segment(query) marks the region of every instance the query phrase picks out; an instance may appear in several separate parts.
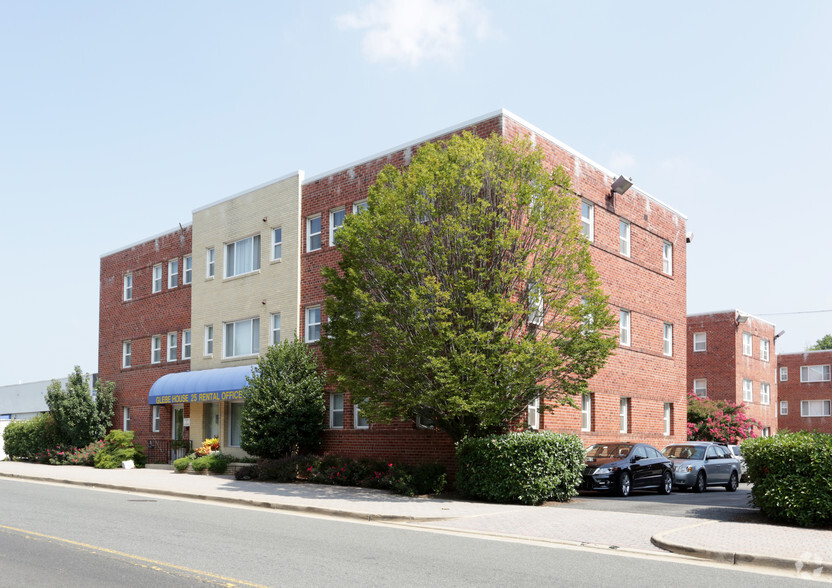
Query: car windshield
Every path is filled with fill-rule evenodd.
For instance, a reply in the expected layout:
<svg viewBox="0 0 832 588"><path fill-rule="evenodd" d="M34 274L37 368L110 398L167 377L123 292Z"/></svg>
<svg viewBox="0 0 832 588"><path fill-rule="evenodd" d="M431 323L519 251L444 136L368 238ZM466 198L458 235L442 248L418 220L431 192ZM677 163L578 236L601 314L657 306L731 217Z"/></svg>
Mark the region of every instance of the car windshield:
<svg viewBox="0 0 832 588"><path fill-rule="evenodd" d="M633 444L619 443L617 444L595 444L589 447L587 451L587 457L594 458L626 457L632 449Z"/></svg>
<svg viewBox="0 0 832 588"><path fill-rule="evenodd" d="M667 458L674 459L680 459L703 460L705 448L703 446L681 445L672 445L665 448L662 452Z"/></svg>

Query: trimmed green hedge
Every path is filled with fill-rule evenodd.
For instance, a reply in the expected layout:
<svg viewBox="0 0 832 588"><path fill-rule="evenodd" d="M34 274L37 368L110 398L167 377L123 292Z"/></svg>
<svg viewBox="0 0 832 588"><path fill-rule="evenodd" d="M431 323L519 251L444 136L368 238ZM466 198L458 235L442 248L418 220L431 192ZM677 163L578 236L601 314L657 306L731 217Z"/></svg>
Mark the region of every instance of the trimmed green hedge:
<svg viewBox="0 0 832 588"><path fill-rule="evenodd" d="M497 502L517 502L527 504L539 504L550 499L564 502L576 495L585 465L585 451L580 437L573 435L544 432L522 432L478 438L469 438L457 443L457 462L456 489L472 497Z"/></svg>
<svg viewBox="0 0 832 588"><path fill-rule="evenodd" d="M832 523L832 435L817 433L799 432L764 438L749 439L742 443L742 452L748 466L748 475L752 485L752 502L768 517L785 522L805 526L822 526Z"/></svg>
<svg viewBox="0 0 832 588"><path fill-rule="evenodd" d="M11 459L21 459L37 461L44 463L48 462L48 451L57 447L59 443L59 437L56 425L52 417L48 412L25 421L14 421L8 424L3 433L4 451Z"/></svg>

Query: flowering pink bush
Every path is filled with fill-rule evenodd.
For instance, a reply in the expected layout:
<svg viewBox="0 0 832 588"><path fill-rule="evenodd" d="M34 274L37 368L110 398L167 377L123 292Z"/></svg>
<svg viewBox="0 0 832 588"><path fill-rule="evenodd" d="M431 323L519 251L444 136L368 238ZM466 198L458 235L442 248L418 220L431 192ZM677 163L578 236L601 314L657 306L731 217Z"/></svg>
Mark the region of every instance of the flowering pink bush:
<svg viewBox="0 0 832 588"><path fill-rule="evenodd" d="M691 391L688 395L688 412L687 435L689 440L718 442L732 444L738 444L744 439L757 437L755 430L762 428L762 424L757 420L747 416L744 411L746 405L722 400L716 401L706 398L700 398Z"/></svg>

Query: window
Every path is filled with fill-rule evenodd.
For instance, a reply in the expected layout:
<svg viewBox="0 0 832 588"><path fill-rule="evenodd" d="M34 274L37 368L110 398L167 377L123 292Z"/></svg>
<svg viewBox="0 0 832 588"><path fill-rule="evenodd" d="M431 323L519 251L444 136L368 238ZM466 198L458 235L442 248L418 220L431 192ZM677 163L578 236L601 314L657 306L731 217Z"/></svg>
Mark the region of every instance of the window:
<svg viewBox="0 0 832 588"><path fill-rule="evenodd" d="M631 240L630 238L631 226L629 222L622 219L620 222L620 253L626 257L630 257L630 244Z"/></svg>
<svg viewBox="0 0 832 588"><path fill-rule="evenodd" d="M830 365L815 365L813 366L801 366L800 379L801 383L820 382L830 381Z"/></svg>
<svg viewBox="0 0 832 588"><path fill-rule="evenodd" d="M330 394L330 409L329 413L330 419L330 428L339 429L344 427L344 394L340 393Z"/></svg>
<svg viewBox="0 0 832 588"><path fill-rule="evenodd" d="M321 334L321 306L314 306L306 308L306 342L309 343L319 341Z"/></svg>
<svg viewBox="0 0 832 588"><path fill-rule="evenodd" d="M329 217L329 243L331 246L335 246L335 235L338 229L339 229L343 226L345 217L345 207L341 207L330 212Z"/></svg>
<svg viewBox="0 0 832 588"><path fill-rule="evenodd" d="M662 249L662 269L665 274L669 275L673 275L673 247L671 243L664 241Z"/></svg>
<svg viewBox="0 0 832 588"><path fill-rule="evenodd" d="M162 288L163 280L162 273L163 275L163 269L161 264L158 264L153 267L152 271L153 273L152 292L155 293L161 292Z"/></svg>
<svg viewBox="0 0 832 588"><path fill-rule="evenodd" d="M369 429L369 421L365 417L362 412L360 406L361 403L358 402L353 404L354 414L354 428L359 429Z"/></svg>
<svg viewBox="0 0 832 588"><path fill-rule="evenodd" d="M192 255L188 255L183 258L183 285L192 284L193 266Z"/></svg>
<svg viewBox="0 0 832 588"><path fill-rule="evenodd" d="M271 258L273 261L282 259L282 228L274 228L272 232L272 256Z"/></svg>
<svg viewBox="0 0 832 588"><path fill-rule="evenodd" d="M780 367L779 370L779 378L781 382L786 381L788 381L788 367Z"/></svg>
<svg viewBox="0 0 832 588"><path fill-rule="evenodd" d="M764 427L761 431L761 437L769 437L771 436L771 432L770 427Z"/></svg>
<svg viewBox="0 0 832 588"><path fill-rule="evenodd" d="M832 402L829 400L806 400L801 402L801 417L825 417L832 416Z"/></svg>
<svg viewBox="0 0 832 588"><path fill-rule="evenodd" d="M256 235L226 245L225 268L225 277L228 278L253 272L260 269L260 235Z"/></svg>
<svg viewBox="0 0 832 588"><path fill-rule="evenodd" d="M789 411L788 406L788 401L783 400L785 401L780 401L779 406L780 404L779 413L783 416L788 415Z"/></svg>
<svg viewBox="0 0 832 588"><path fill-rule="evenodd" d="M664 435L668 436L672 435L672 427L673 407L673 403L664 403L663 415Z"/></svg>
<svg viewBox="0 0 832 588"><path fill-rule="evenodd" d="M625 434L629 432L629 414L630 398L620 398L619 423L620 433Z"/></svg>
<svg viewBox="0 0 832 588"><path fill-rule="evenodd" d="M213 355L213 325L207 325L205 328L205 340L204 353L207 357Z"/></svg>
<svg viewBox="0 0 832 588"><path fill-rule="evenodd" d="M157 364L161 362L161 335L156 335L151 338L151 364Z"/></svg>
<svg viewBox="0 0 832 588"><path fill-rule="evenodd" d="M591 431L592 427L592 394L583 394L581 404L581 431Z"/></svg>
<svg viewBox="0 0 832 588"><path fill-rule="evenodd" d="M133 274L125 274L123 278L123 300L126 301L132 300L133 296Z"/></svg>
<svg viewBox="0 0 832 588"><path fill-rule="evenodd" d="M528 404L528 410L527 423L530 429L538 430L540 425L540 399L541 398L537 397Z"/></svg>
<svg viewBox="0 0 832 588"><path fill-rule="evenodd" d="M752 338L752 334L745 332L743 332L742 340L743 344L743 355L751 357L753 353Z"/></svg>
<svg viewBox="0 0 832 588"><path fill-rule="evenodd" d="M218 437L220 428L219 423L220 416L219 403L215 402L203 404L203 433L206 438L213 438Z"/></svg>
<svg viewBox="0 0 832 588"><path fill-rule="evenodd" d="M176 361L177 357L177 345L178 341L177 332L168 333L167 338L167 361L170 362Z"/></svg>
<svg viewBox="0 0 832 588"><path fill-rule="evenodd" d="M583 200L581 202L581 213L582 233L589 241L594 241L594 205L590 202Z"/></svg>
<svg viewBox="0 0 832 588"><path fill-rule="evenodd" d="M665 322L664 326L663 339L663 352L665 356L673 356L673 325Z"/></svg>
<svg viewBox="0 0 832 588"><path fill-rule="evenodd" d="M707 345L707 333L704 332L700 333L693 333L693 352L702 352L706 351Z"/></svg>
<svg viewBox="0 0 832 588"><path fill-rule="evenodd" d="M123 410L123 431L127 431L131 430L131 424L130 407L124 405Z"/></svg>
<svg viewBox="0 0 832 588"><path fill-rule="evenodd" d="M215 274L215 252L214 248L208 248L206 251L206 278L213 278Z"/></svg>
<svg viewBox="0 0 832 588"><path fill-rule="evenodd" d="M171 289L178 287L179 271L179 264L178 259L174 260L170 260L168 263L168 288Z"/></svg>
<svg viewBox="0 0 832 588"><path fill-rule="evenodd" d="M694 379L693 384L694 392L697 397L702 398L707 398L707 379Z"/></svg>
<svg viewBox="0 0 832 588"><path fill-rule="evenodd" d="M190 329L182 331L182 341L183 345L182 354L182 358L183 360L191 358L191 330Z"/></svg>
<svg viewBox="0 0 832 588"><path fill-rule="evenodd" d="M747 379L743 379L743 402L753 402L753 382Z"/></svg>
<svg viewBox="0 0 832 588"><path fill-rule="evenodd" d="M620 345L625 346L630 346L631 342L630 323L631 315L629 310L620 310Z"/></svg>
<svg viewBox="0 0 832 588"><path fill-rule="evenodd" d="M357 214L363 211L368 209L368 202L366 199L353 203L353 214Z"/></svg>
<svg viewBox="0 0 832 588"><path fill-rule="evenodd" d="M152 405L152 432L160 432L161 418L161 406L157 405Z"/></svg>
<svg viewBox="0 0 832 588"><path fill-rule="evenodd" d="M229 419L228 444L229 446L238 447L241 445L241 431L242 411L243 403L234 402L229 404Z"/></svg>
<svg viewBox="0 0 832 588"><path fill-rule="evenodd" d="M270 345L275 345L280 343L281 314L276 313L271 315L270 324Z"/></svg>
<svg viewBox="0 0 832 588"><path fill-rule="evenodd" d="M760 383L760 403L764 405L770 405L770 384L766 383Z"/></svg>
<svg viewBox="0 0 832 588"><path fill-rule="evenodd" d="M307 252L315 251L321 249L321 214L307 218L306 224L307 238Z"/></svg>
<svg viewBox="0 0 832 588"><path fill-rule="evenodd" d="M122 367L127 368L131 367L132 357L132 345L131 341L124 341L123 344L123 358Z"/></svg>
<svg viewBox="0 0 832 588"><path fill-rule="evenodd" d="M527 286L527 290L529 314L528 322L533 325L540 326L543 324L545 314L544 303L541 286L534 282L529 282Z"/></svg>
<svg viewBox="0 0 832 588"><path fill-rule="evenodd" d="M770 348L768 339L760 339L760 359L765 362L768 362L770 357L769 352Z"/></svg>
<svg viewBox="0 0 832 588"><path fill-rule="evenodd" d="M253 318L223 324L225 325L223 349L225 358L238 357L253 355L259 353L259 318Z"/></svg>

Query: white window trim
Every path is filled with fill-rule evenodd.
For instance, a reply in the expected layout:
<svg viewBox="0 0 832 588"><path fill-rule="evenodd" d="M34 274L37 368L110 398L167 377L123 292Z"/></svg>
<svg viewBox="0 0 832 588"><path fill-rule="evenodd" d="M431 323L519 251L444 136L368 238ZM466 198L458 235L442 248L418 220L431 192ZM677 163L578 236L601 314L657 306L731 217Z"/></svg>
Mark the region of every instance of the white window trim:
<svg viewBox="0 0 832 588"><path fill-rule="evenodd" d="M631 255L631 223L623 219L620 219L619 232L620 249L619 250L620 254L629 258Z"/></svg>
<svg viewBox="0 0 832 588"><path fill-rule="evenodd" d="M761 338L760 343L760 357L761 361L768 362L770 361L770 347L769 340Z"/></svg>
<svg viewBox="0 0 832 588"><path fill-rule="evenodd" d="M619 333L619 345L627 347L631 346L631 311L623 309L621 309L619 315L620 326Z"/></svg>
<svg viewBox="0 0 832 588"><path fill-rule="evenodd" d="M753 357L753 338L752 334L744 331L742 335L743 353L744 356Z"/></svg>
<svg viewBox="0 0 832 588"><path fill-rule="evenodd" d="M235 359L255 356L259 354L260 342L260 332L259 317L223 322L223 359ZM248 353L242 353L238 355L233 354L235 341L237 340L237 327L245 323L249 323L251 338L249 342L250 348ZM233 329L232 337L228 337L229 325Z"/></svg>
<svg viewBox="0 0 832 588"><path fill-rule="evenodd" d="M800 367L800 383L826 382L830 381L830 364L821 364L819 365L806 365ZM819 367L820 371L820 378L810 378L810 374L817 373Z"/></svg>
<svg viewBox="0 0 832 588"><path fill-rule="evenodd" d="M209 357L213 356L213 348L214 340L213 325L206 325L204 332L204 356Z"/></svg>
<svg viewBox="0 0 832 588"><path fill-rule="evenodd" d="M162 264L157 264L153 266L152 273L152 293L158 293L162 291L163 285L163 268Z"/></svg>
<svg viewBox="0 0 832 588"><path fill-rule="evenodd" d="M825 399L817 399L813 400L802 400L800 404L801 408L801 417L807 418L824 417L832 416L832 401ZM809 409L814 406L820 406L820 414L809 414L812 410Z"/></svg>
<svg viewBox="0 0 832 588"><path fill-rule="evenodd" d="M707 332L701 332L699 333L693 333L693 352L703 352L707 351ZM699 338L699 340L696 339Z"/></svg>
<svg viewBox="0 0 832 588"><path fill-rule="evenodd" d="M353 214L357 214L364 210L368 209L368 200L364 199L353 203L352 210Z"/></svg>
<svg viewBox="0 0 832 588"><path fill-rule="evenodd" d="M321 213L307 217L306 222L306 252L319 251L322 247L322 227L319 226L317 231L313 233L311 225L313 220L318 220L320 225L321 217ZM318 247L312 249L312 240L316 235L319 239Z"/></svg>
<svg viewBox="0 0 832 588"><path fill-rule="evenodd" d="M595 205L590 201L582 199L581 202L581 213L582 233L590 242L594 242L594 211ZM588 208L588 216L584 216L583 210L585 204Z"/></svg>
<svg viewBox="0 0 832 588"><path fill-rule="evenodd" d="M178 287L179 283L179 262L178 257L177 259L169 260L168 263L168 289L173 289Z"/></svg>
<svg viewBox="0 0 832 588"><path fill-rule="evenodd" d="M190 329L187 329L182 331L182 360L191 359L192 349L192 333Z"/></svg>
<svg viewBox="0 0 832 588"><path fill-rule="evenodd" d="M278 261L282 260L282 227L273 227L271 231L272 240L271 249L271 261ZM278 231L280 233L278 241L277 235ZM275 255L276 251L279 251L279 255Z"/></svg>
<svg viewBox="0 0 832 588"><path fill-rule="evenodd" d="M171 332L167 334L167 345L166 356L168 362L175 362L177 359L178 337L177 332Z"/></svg>
<svg viewBox="0 0 832 588"><path fill-rule="evenodd" d="M226 243L223 248L224 252L224 278L227 279L253 274L259 272L261 267L261 239L259 234L255 234L232 242ZM251 242L251 259L247 260L250 264L250 268L240 272L236 262L229 260L233 257L236 260L236 250L239 245L249 241Z"/></svg>
<svg viewBox="0 0 832 588"><path fill-rule="evenodd" d="M544 299L541 290L541 286L537 283L533 282L529 282L527 286L528 308L529 308L528 323L537 326L542 326L544 322L545 314Z"/></svg>
<svg viewBox="0 0 832 588"><path fill-rule="evenodd" d="M153 335L151 338L151 364L157 364L161 363L161 342L162 338L161 335Z"/></svg>
<svg viewBox="0 0 832 588"><path fill-rule="evenodd" d="M128 368L132 367L132 341L123 341L122 358L122 368Z"/></svg>
<svg viewBox="0 0 832 588"><path fill-rule="evenodd" d="M215 261L216 263L215 249L212 247L206 249L206 279L213 279L215 276Z"/></svg>
<svg viewBox="0 0 832 588"><path fill-rule="evenodd" d="M130 425L131 427L131 423L130 406L123 406L122 416L123 418L123 431L127 431L131 430Z"/></svg>
<svg viewBox="0 0 832 588"><path fill-rule="evenodd" d="M353 403L353 427L356 429L370 429L369 422L364 417L365 424L359 424L360 410L360 403Z"/></svg>
<svg viewBox="0 0 832 588"><path fill-rule="evenodd" d="M663 421L664 429L663 434L666 436L670 436L672 427L672 403L665 402L663 408Z"/></svg>
<svg viewBox="0 0 832 588"><path fill-rule="evenodd" d="M590 394L583 394L581 402L581 431L587 432L592 430L592 398Z"/></svg>
<svg viewBox="0 0 832 588"><path fill-rule="evenodd" d="M760 382L760 404L765 405L770 405L770 383Z"/></svg>
<svg viewBox="0 0 832 588"><path fill-rule="evenodd" d="M527 423L530 429L535 430L539 430L540 426L540 397L537 397L529 403L527 409L528 413L527 418Z"/></svg>
<svg viewBox="0 0 832 588"><path fill-rule="evenodd" d="M345 207L342 206L337 208L330 210L329 215L329 246L335 246L335 236L338 230L342 227L344 222L346 218L346 212ZM335 215L340 212L344 214L344 216L340 225L336 226L335 223Z"/></svg>
<svg viewBox="0 0 832 588"><path fill-rule="evenodd" d="M630 427L630 398L626 397L620 397L619 418L619 431L621 434L625 434L629 433Z"/></svg>
<svg viewBox="0 0 832 588"><path fill-rule="evenodd" d="M779 381L784 382L784 381L788 381L788 367L779 367Z"/></svg>
<svg viewBox="0 0 832 588"><path fill-rule="evenodd" d="M152 432L156 433L160 432L161 428L161 405L152 405Z"/></svg>
<svg viewBox="0 0 832 588"><path fill-rule="evenodd" d="M305 343L313 343L319 341L321 337L322 322L321 309L321 305L313 305L315 306L310 306L305 309ZM318 326L318 335L316 338L312 338L311 331L311 326ZM317 310L318 313L317 322L312 322L310 318L311 313Z"/></svg>
<svg viewBox="0 0 832 588"><path fill-rule="evenodd" d="M329 414L329 428L334 429L344 429L344 393L330 393ZM341 425L336 426L334 416L340 412L341 417ZM340 396L341 404L340 408L336 409L334 399Z"/></svg>
<svg viewBox="0 0 832 588"><path fill-rule="evenodd" d="M784 416L788 415L789 411L788 401L786 400L781 400L779 403L779 414L783 416Z"/></svg>
<svg viewBox="0 0 832 588"><path fill-rule="evenodd" d="M753 403L753 381L748 379L743 379L743 402Z"/></svg>
<svg viewBox="0 0 832 588"><path fill-rule="evenodd" d="M701 378L699 379L694 379L693 382L694 393L697 397L702 398L707 398L707 378ZM699 389L704 392L701 394L699 393Z"/></svg>
<svg viewBox="0 0 832 588"><path fill-rule="evenodd" d="M187 285L192 283L193 275L193 260L192 255L187 255L183 257L183 285Z"/></svg>
<svg viewBox="0 0 832 588"><path fill-rule="evenodd" d="M665 356L672 357L673 355L673 324L669 323L664 323L663 332L663 353Z"/></svg>
<svg viewBox="0 0 832 588"><path fill-rule="evenodd" d="M667 241L663 241L662 252L662 270L664 274L671 276L673 275L673 244Z"/></svg>
<svg viewBox="0 0 832 588"><path fill-rule="evenodd" d="M128 273L124 275L123 282L123 301L129 301L133 299L133 273Z"/></svg>
<svg viewBox="0 0 832 588"><path fill-rule="evenodd" d="M269 337L270 345L280 344L281 317L280 313L272 313L270 316L270 333Z"/></svg>

